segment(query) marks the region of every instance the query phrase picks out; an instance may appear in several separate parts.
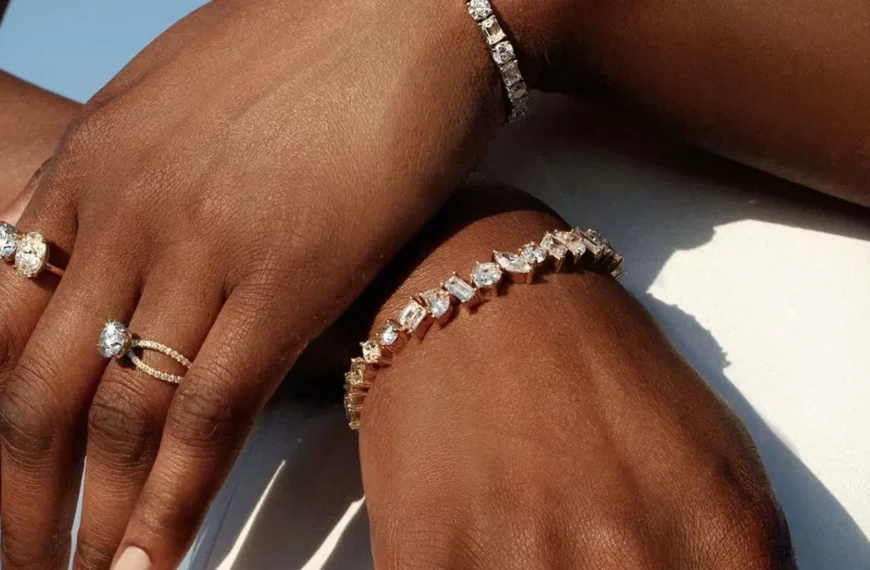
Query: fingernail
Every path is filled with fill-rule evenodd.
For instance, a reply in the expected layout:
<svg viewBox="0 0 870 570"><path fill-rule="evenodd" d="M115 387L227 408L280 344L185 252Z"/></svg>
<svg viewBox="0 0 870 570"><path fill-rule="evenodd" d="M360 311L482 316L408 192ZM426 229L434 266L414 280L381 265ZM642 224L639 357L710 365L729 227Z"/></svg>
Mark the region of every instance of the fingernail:
<svg viewBox="0 0 870 570"><path fill-rule="evenodd" d="M112 570L149 570L151 566L151 562L149 557L145 551L135 546L131 546L126 548L114 566Z"/></svg>

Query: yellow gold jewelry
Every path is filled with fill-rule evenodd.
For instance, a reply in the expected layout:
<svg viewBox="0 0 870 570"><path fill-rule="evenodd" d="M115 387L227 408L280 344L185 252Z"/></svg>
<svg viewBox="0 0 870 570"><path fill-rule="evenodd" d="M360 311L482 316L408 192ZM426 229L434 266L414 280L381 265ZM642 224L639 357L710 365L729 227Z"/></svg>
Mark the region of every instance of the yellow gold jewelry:
<svg viewBox="0 0 870 570"><path fill-rule="evenodd" d="M499 295L499 290L508 283L531 283L537 273L547 271L560 271L568 265L579 266L585 264L592 269L606 272L619 279L624 274L622 267L623 259L597 231L575 228L569 231L558 230L546 233L539 243L530 242L515 252L493 251L491 261L476 263L467 281L455 273L437 288L429 289L412 298L400 313L397 321L388 320L374 338L361 343L363 357L352 359L350 371L345 374L345 408L350 428L358 431L364 401L379 369L389 365L411 336L422 339L435 321L444 326L453 317L457 306L472 308Z"/></svg>
<svg viewBox="0 0 870 570"><path fill-rule="evenodd" d="M50 245L39 232L29 232L25 234L20 233L15 227L6 222L0 222L0 257L9 262L14 262L15 269L22 276L28 278L35 278L43 271L48 271L60 277L65 273L63 269L53 265L48 261L50 256Z"/></svg>

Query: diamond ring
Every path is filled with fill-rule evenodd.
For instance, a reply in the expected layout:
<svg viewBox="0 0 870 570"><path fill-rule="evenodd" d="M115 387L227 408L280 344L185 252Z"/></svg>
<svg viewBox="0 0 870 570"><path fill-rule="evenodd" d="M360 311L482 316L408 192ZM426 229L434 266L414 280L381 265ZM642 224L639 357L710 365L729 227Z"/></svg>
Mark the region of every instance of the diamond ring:
<svg viewBox="0 0 870 570"><path fill-rule="evenodd" d="M173 349L155 341L140 339L131 334L127 327L118 321L111 321L106 324L101 333L97 347L99 352L103 357L120 359L126 357L138 369L155 378L171 384L179 384L183 376L157 370L142 361L136 353L135 349L152 350L163 354L175 360L187 369L191 366L191 361Z"/></svg>
<svg viewBox="0 0 870 570"><path fill-rule="evenodd" d="M9 262L14 262L15 269L22 276L28 278L36 278L44 269L59 277L63 276L64 270L49 263L50 248L48 243L39 232L29 232L25 234L20 233L15 227L6 222L0 222L0 257Z"/></svg>

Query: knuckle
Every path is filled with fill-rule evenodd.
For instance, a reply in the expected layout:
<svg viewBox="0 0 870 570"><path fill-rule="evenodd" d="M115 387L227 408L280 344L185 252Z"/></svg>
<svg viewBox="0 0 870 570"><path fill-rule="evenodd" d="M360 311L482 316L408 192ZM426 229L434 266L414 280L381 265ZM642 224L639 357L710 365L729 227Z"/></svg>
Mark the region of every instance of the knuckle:
<svg viewBox="0 0 870 570"><path fill-rule="evenodd" d="M787 568L793 562L793 550L787 522L781 509L769 490L729 487L724 487L713 492L711 501L703 512L704 518L701 535L702 549L715 567L754 570Z"/></svg>
<svg viewBox="0 0 870 570"><path fill-rule="evenodd" d="M109 546L99 541L94 541L92 537L87 536L80 534L77 541L74 559L73 567L78 569L87 570L98 570L109 568L113 559L114 555L115 546Z"/></svg>
<svg viewBox="0 0 870 570"><path fill-rule="evenodd" d="M233 390L225 380L219 380L223 376L214 368L199 368L197 381L186 380L176 393L167 419L166 428L177 438L193 448L201 447L209 448L215 444L236 437L241 429L246 428L252 420L250 397Z"/></svg>
<svg viewBox="0 0 870 570"><path fill-rule="evenodd" d="M88 414L89 453L105 461L128 465L149 464L156 456L162 425L156 413L150 410L146 400L129 387L127 383L110 380L102 383L95 396Z"/></svg>
<svg viewBox="0 0 870 570"><path fill-rule="evenodd" d="M6 451L13 460L29 463L38 462L47 459L49 452L57 446L62 427L49 399L45 397L45 392L38 389L35 383L30 382L33 373L31 368L17 366L7 387L6 394L0 402L0 438Z"/></svg>
<svg viewBox="0 0 870 570"><path fill-rule="evenodd" d="M584 548L588 549L588 554L594 561L593 566L599 568L620 568L629 569L650 567L651 563L649 559L650 547L650 538L642 526L638 517L619 509L613 510L598 510L586 516L584 534Z"/></svg>

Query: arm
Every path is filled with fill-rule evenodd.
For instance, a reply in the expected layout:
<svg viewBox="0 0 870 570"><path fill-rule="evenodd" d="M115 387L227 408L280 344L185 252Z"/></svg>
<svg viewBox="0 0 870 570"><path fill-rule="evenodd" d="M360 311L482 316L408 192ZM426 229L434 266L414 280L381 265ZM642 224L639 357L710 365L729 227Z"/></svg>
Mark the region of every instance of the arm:
<svg viewBox="0 0 870 570"><path fill-rule="evenodd" d="M563 0L534 4L539 27L529 30L519 45L535 46L546 29L546 62L541 86L598 96L644 114L675 134L715 152L798 183L870 207L870 76L866 73L870 56L870 6L862 0L839 0L763 2L740 0L680 0L665 2L601 2L597 0ZM524 9L521 2L503 2L506 11L516 3L515 14L507 14L508 21L522 20L532 9Z"/></svg>

